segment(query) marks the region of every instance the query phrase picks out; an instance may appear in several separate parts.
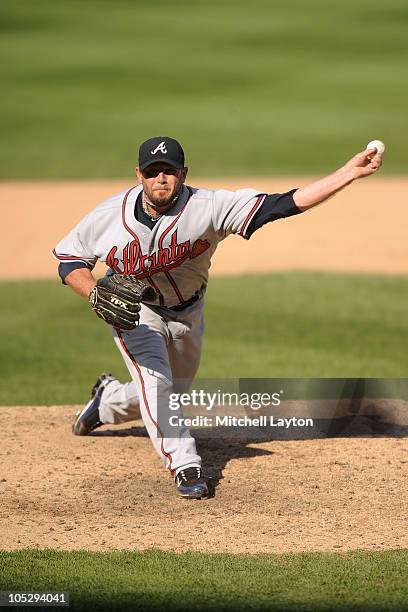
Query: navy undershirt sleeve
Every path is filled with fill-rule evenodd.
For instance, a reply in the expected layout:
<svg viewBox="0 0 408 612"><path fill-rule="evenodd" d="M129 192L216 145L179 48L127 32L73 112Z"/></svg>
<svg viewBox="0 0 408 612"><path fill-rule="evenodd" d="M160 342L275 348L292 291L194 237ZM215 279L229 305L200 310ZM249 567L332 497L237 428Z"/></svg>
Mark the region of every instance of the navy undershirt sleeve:
<svg viewBox="0 0 408 612"><path fill-rule="evenodd" d="M296 215L302 212L296 205L293 198L293 194L298 190L294 189L285 193L267 195L262 204L259 210L258 210L249 224L245 234L245 238L249 239L255 231L267 223L280 219Z"/></svg>
<svg viewBox="0 0 408 612"><path fill-rule="evenodd" d="M66 285L65 279L67 275L71 272L76 269L85 268L90 268L83 262L79 261L77 262L66 262L60 263L58 269L58 273L61 279L63 284Z"/></svg>

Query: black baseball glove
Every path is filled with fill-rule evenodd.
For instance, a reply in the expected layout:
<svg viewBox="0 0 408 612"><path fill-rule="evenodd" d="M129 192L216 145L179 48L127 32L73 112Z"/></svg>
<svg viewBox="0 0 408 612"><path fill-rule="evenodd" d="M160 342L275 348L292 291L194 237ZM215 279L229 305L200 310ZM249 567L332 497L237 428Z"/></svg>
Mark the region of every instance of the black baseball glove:
<svg viewBox="0 0 408 612"><path fill-rule="evenodd" d="M156 292L154 288L143 283L131 275L126 275L115 274L99 279L90 294L89 298L92 308L99 317L112 326L121 331L128 331L134 329L137 325L139 320L140 302L145 300L152 301L156 298Z"/></svg>

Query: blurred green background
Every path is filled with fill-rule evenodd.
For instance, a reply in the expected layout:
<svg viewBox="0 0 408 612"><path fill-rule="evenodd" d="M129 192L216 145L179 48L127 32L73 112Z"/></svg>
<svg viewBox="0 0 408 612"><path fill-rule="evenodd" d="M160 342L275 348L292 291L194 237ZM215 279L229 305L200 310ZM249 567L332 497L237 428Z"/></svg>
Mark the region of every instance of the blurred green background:
<svg viewBox="0 0 408 612"><path fill-rule="evenodd" d="M406 173L404 134L407 130L408 84L408 3L404 0L375 3L370 0L331 2L323 0L209 0L205 2L153 0L2 0L0 7L1 40L1 115L0 179L80 177L123 177L132 175L140 141L155 134L166 134L180 139L187 150L188 163L194 175L263 175L277 173L321 173L339 165L373 138L383 139L388 147L384 173Z"/></svg>
<svg viewBox="0 0 408 612"><path fill-rule="evenodd" d="M199 378L318 378L322 377L403 378L408 377L408 347L404 339L406 335L406 306L408 299L408 277L394 277L291 272L273 274L211 279L206 297L206 328L201 366L198 374ZM101 372L110 371L123 382L130 378L119 352L114 345L109 327L96 317L84 301L57 281L0 282L3 315L0 319L0 405L80 404L88 400L90 389ZM243 293L251 299L242 299Z"/></svg>

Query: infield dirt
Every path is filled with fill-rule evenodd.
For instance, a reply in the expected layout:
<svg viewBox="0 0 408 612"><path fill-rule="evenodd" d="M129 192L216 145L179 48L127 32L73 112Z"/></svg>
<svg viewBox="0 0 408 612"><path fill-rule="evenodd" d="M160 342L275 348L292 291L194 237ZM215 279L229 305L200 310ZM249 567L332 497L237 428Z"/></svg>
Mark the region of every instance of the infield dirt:
<svg viewBox="0 0 408 612"><path fill-rule="evenodd" d="M0 451L0 549L30 548L79 549L97 550L157 548L178 551L194 550L241 553L407 548L406 510L408 501L408 442L406 437L362 436L324 439L248 441L199 441L199 447L216 493L210 500L188 501L177 498L171 478L165 473L140 422L112 429L107 426L85 438L72 436L70 429L76 407L1 407L3 420ZM394 274L407 274L408 259L406 190L408 179L376 179L358 183L318 210L265 228L246 244L236 238L224 242L217 253L212 272L218 274L296 269L330 270ZM49 252L60 238L100 200L129 186L129 182L49 183L2 183L0 189L2 218L17 230L4 236L3 252L11 255L0 269L0 279L55 277L56 265ZM251 184L271 193L306 183L306 179L275 178L232 181L190 181L194 184L235 188ZM17 248L27 256L17 256Z"/></svg>
<svg viewBox="0 0 408 612"><path fill-rule="evenodd" d="M140 421L114 428L106 426L86 437L74 437L69 430L76 407L2 407L0 492L2 501L0 513L1 549L38 548L105 550L158 548L165 550L245 553L311 551L342 551L354 549L386 549L407 548L406 510L408 502L408 438L388 437L350 437L331 439L250 442L243 440L198 440L198 446L216 492L215 497L205 500L185 500L178 498L171 477L164 472Z"/></svg>

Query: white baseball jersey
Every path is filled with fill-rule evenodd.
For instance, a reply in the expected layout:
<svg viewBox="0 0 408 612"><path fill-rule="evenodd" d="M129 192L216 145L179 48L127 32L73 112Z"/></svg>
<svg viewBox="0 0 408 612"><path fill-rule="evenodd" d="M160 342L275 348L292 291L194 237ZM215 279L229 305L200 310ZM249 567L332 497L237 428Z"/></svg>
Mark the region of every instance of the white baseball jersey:
<svg viewBox="0 0 408 612"><path fill-rule="evenodd" d="M136 200L143 187L136 186L103 202L88 214L55 248L54 254L60 262L82 262L92 269L98 260L106 263L113 272L133 274L151 284L157 291L156 305L170 307L185 302L207 285L211 258L219 242L232 233L246 237L246 230L267 195L253 189L243 189L236 191L198 189L183 185L180 196L173 207L155 222L152 230L137 220L135 214Z"/></svg>

